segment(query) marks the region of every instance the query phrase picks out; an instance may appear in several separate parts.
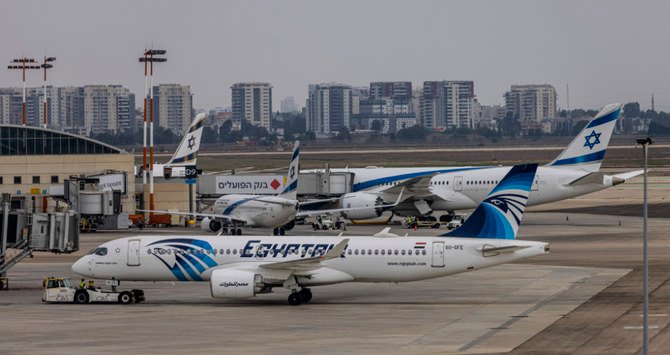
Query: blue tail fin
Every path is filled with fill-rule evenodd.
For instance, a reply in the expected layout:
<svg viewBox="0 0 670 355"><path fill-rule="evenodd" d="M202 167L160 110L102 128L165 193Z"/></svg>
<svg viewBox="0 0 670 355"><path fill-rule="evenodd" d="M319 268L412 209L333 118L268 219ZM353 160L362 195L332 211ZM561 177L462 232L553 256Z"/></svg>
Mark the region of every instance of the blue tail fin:
<svg viewBox="0 0 670 355"><path fill-rule="evenodd" d="M297 199L297 192L299 169L299 161L300 145L300 141L296 141L295 143L287 178L284 189L280 194L280 196L285 198L292 199Z"/></svg>
<svg viewBox="0 0 670 355"><path fill-rule="evenodd" d="M538 164L523 164L514 166L494 188L483 201L474 211L461 227L441 236L452 237L506 239L515 239L519 228L537 168Z"/></svg>
<svg viewBox="0 0 670 355"><path fill-rule="evenodd" d="M551 162L546 165L559 168L578 169L590 172L595 172L599 171L601 163L605 156L608 145L621 110L622 104L611 104L606 106L594 117L562 152Z"/></svg>

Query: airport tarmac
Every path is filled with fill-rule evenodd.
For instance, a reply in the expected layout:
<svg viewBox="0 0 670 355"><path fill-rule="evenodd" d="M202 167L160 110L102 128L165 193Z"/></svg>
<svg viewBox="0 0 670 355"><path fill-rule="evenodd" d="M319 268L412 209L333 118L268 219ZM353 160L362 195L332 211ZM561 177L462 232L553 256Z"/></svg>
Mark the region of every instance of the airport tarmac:
<svg viewBox="0 0 670 355"><path fill-rule="evenodd" d="M135 305L57 305L41 303L41 278L50 275L76 276L69 271L70 264L82 254L105 241L141 231L83 233L80 252L72 255L37 254L10 270L11 290L0 292L0 342L3 354L44 352L48 348L50 353L97 353L110 351L129 353L181 353L185 351L243 353L311 353L315 352L402 353L482 353L545 354L583 353L631 354L639 352L641 345L641 220L633 210L639 209L638 190L629 192L622 186L562 203L561 208L586 207L612 203L613 196L633 211L629 217L543 210L542 206L529 209L520 231L520 239L539 240L551 243L551 253L521 262L438 279L401 284L345 284L313 288L314 300L309 304L296 307L286 305L287 292L282 290L250 300L234 301L211 299L207 283L123 283L123 288L143 288L148 302ZM651 353L661 353L670 347L670 282L670 218L652 218L650 222ZM375 225L357 226L349 225L345 235L369 235L384 227ZM154 230L146 229L140 233L206 233L196 229L171 228ZM309 226L298 226L292 235L314 234ZM422 229L410 235L434 235L441 230ZM654 196L660 198L667 188L660 184ZM392 232L403 235L409 231L393 225ZM340 231L320 232L332 235Z"/></svg>

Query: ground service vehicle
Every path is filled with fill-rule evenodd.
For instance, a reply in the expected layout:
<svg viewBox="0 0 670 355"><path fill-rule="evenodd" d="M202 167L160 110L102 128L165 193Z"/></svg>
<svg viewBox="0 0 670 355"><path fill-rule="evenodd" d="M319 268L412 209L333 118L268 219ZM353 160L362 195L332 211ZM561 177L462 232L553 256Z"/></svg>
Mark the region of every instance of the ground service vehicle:
<svg viewBox="0 0 670 355"><path fill-rule="evenodd" d="M144 291L135 289L130 291L126 291L116 292L116 286L112 286L112 290L104 290L100 288L75 288L69 278L55 277L48 277L43 280L44 292L42 299L43 302L58 303L76 303L80 304L89 303L119 303L123 304L138 303L145 300Z"/></svg>

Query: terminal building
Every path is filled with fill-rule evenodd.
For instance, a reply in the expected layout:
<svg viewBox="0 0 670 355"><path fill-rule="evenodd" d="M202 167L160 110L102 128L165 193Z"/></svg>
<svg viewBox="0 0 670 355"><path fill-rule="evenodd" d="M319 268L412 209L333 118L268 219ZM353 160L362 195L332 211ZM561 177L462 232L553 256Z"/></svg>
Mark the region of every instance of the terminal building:
<svg viewBox="0 0 670 355"><path fill-rule="evenodd" d="M8 193L17 198L31 201L36 211L47 211L57 204L52 196L62 196L66 179L104 175L111 171L117 172L116 176L123 175L123 182L104 181L122 191L121 200L121 209L129 213L135 212L135 197L134 156L123 150L96 140L74 134L39 127L15 125L0 125L0 193Z"/></svg>

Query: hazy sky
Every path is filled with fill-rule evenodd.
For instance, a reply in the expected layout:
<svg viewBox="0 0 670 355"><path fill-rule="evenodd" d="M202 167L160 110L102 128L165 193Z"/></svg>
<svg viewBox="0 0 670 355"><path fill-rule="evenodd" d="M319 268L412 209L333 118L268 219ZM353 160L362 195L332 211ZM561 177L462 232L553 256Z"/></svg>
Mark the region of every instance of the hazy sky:
<svg viewBox="0 0 670 355"><path fill-rule="evenodd" d="M670 30L666 28L670 9L669 1L388 1L341 0L321 1L177 1L119 0L97 1L3 0L0 15L0 47L4 63L23 55L30 57L56 56L55 70L50 71L50 83L56 86L95 84L122 84L136 93L138 106L143 92L143 68L137 60L147 45L168 50L168 61L157 68L157 83L179 83L191 86L196 109L230 105L230 85L240 81L267 81L273 85L274 110L278 110L280 101L288 95L304 106L308 84L334 81L357 86L368 86L370 81L412 81L417 88L426 80L474 80L476 97L485 105L502 103L502 96L511 84L548 83L557 87L560 107L566 107L566 83L570 85L570 106L592 108L612 102L640 101L643 108L649 108L651 93L655 94L657 109L670 111ZM0 86L20 86L20 72L0 69ZM41 76L29 75L29 86L41 85Z"/></svg>

